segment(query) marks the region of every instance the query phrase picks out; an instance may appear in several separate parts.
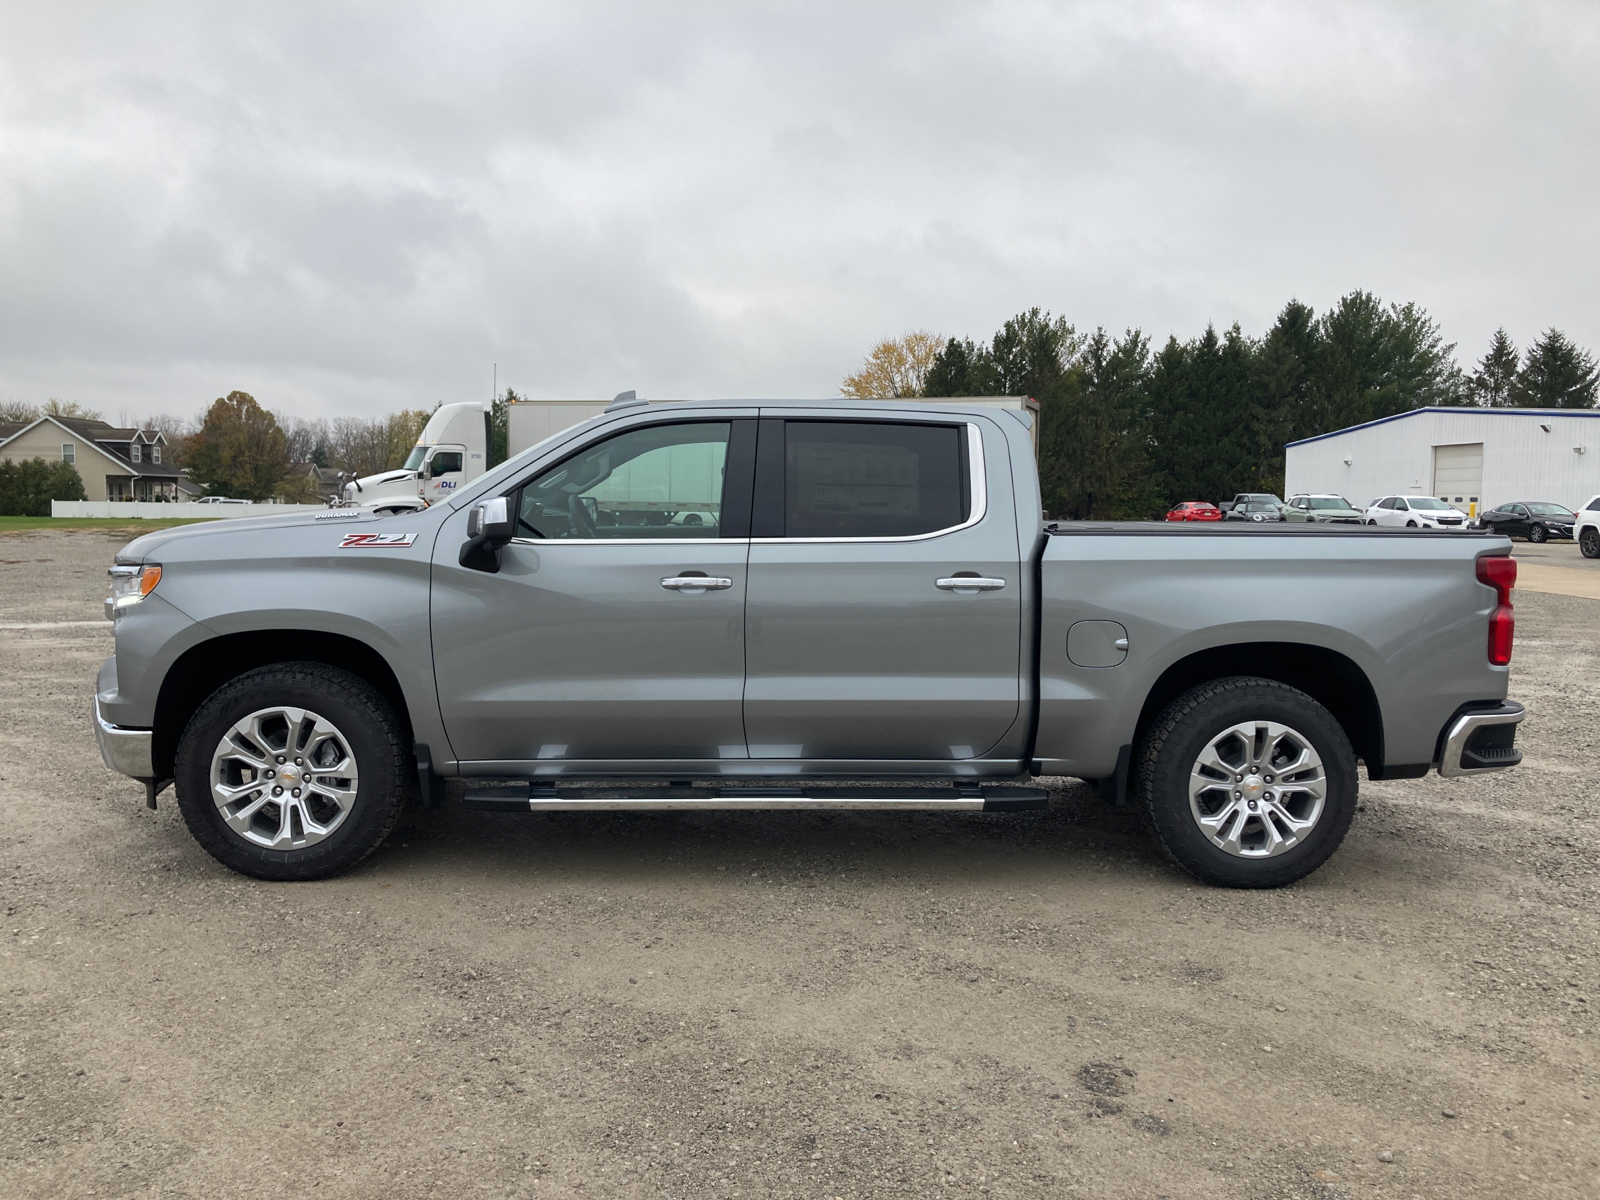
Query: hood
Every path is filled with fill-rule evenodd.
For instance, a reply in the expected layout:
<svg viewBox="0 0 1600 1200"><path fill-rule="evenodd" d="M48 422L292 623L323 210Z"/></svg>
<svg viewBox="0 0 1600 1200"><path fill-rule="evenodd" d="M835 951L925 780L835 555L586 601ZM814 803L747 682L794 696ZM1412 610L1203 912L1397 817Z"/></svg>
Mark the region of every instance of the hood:
<svg viewBox="0 0 1600 1200"><path fill-rule="evenodd" d="M387 516L377 516L369 509L347 508L315 513L301 513L204 521L189 525L156 530L134 539L116 553L115 562L122 564L136 564L160 558L164 549L182 545L185 557L205 555L204 546L194 544L204 539L222 537L236 539L263 535L288 527L334 526L353 527L394 519ZM400 515L415 517L416 513Z"/></svg>

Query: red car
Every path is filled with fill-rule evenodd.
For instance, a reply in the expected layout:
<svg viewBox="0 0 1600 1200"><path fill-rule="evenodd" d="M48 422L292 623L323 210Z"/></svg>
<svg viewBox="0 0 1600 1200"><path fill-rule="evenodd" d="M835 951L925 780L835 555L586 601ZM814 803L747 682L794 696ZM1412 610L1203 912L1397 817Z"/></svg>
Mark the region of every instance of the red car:
<svg viewBox="0 0 1600 1200"><path fill-rule="evenodd" d="M1222 521L1222 511L1214 505L1207 502L1192 501L1180 503L1167 513L1165 519L1170 522L1195 521Z"/></svg>

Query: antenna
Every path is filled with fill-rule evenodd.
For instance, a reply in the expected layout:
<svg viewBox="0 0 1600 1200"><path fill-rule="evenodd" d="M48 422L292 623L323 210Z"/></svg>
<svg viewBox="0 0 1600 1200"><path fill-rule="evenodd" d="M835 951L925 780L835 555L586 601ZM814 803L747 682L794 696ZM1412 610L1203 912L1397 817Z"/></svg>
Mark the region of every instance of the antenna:
<svg viewBox="0 0 1600 1200"><path fill-rule="evenodd" d="M498 398L497 369L497 362L493 364L491 405Z"/></svg>

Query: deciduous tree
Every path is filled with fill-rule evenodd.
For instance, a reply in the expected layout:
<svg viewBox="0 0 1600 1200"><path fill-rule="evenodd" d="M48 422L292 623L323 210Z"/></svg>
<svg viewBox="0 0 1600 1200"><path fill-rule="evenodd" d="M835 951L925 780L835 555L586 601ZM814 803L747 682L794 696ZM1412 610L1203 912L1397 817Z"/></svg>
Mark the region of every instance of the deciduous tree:
<svg viewBox="0 0 1600 1200"><path fill-rule="evenodd" d="M285 436L276 419L245 392L233 391L212 403L198 431L186 440L185 461L194 479L216 494L255 500L268 500L288 470Z"/></svg>
<svg viewBox="0 0 1600 1200"><path fill-rule="evenodd" d="M844 377L840 390L842 395L857 398L914 398L922 395L928 373L945 343L943 336L917 329L898 338L882 340L872 348L864 364L859 370Z"/></svg>

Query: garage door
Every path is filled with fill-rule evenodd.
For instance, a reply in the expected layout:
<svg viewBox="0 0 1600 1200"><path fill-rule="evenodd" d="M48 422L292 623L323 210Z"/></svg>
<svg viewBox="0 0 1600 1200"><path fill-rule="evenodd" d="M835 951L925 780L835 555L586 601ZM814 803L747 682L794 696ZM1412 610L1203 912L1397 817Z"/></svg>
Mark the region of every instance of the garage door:
<svg viewBox="0 0 1600 1200"><path fill-rule="evenodd" d="M1434 446L1433 495L1446 502L1461 507L1471 515L1476 515L1476 507L1467 510L1468 505L1477 506L1482 485L1483 443Z"/></svg>

